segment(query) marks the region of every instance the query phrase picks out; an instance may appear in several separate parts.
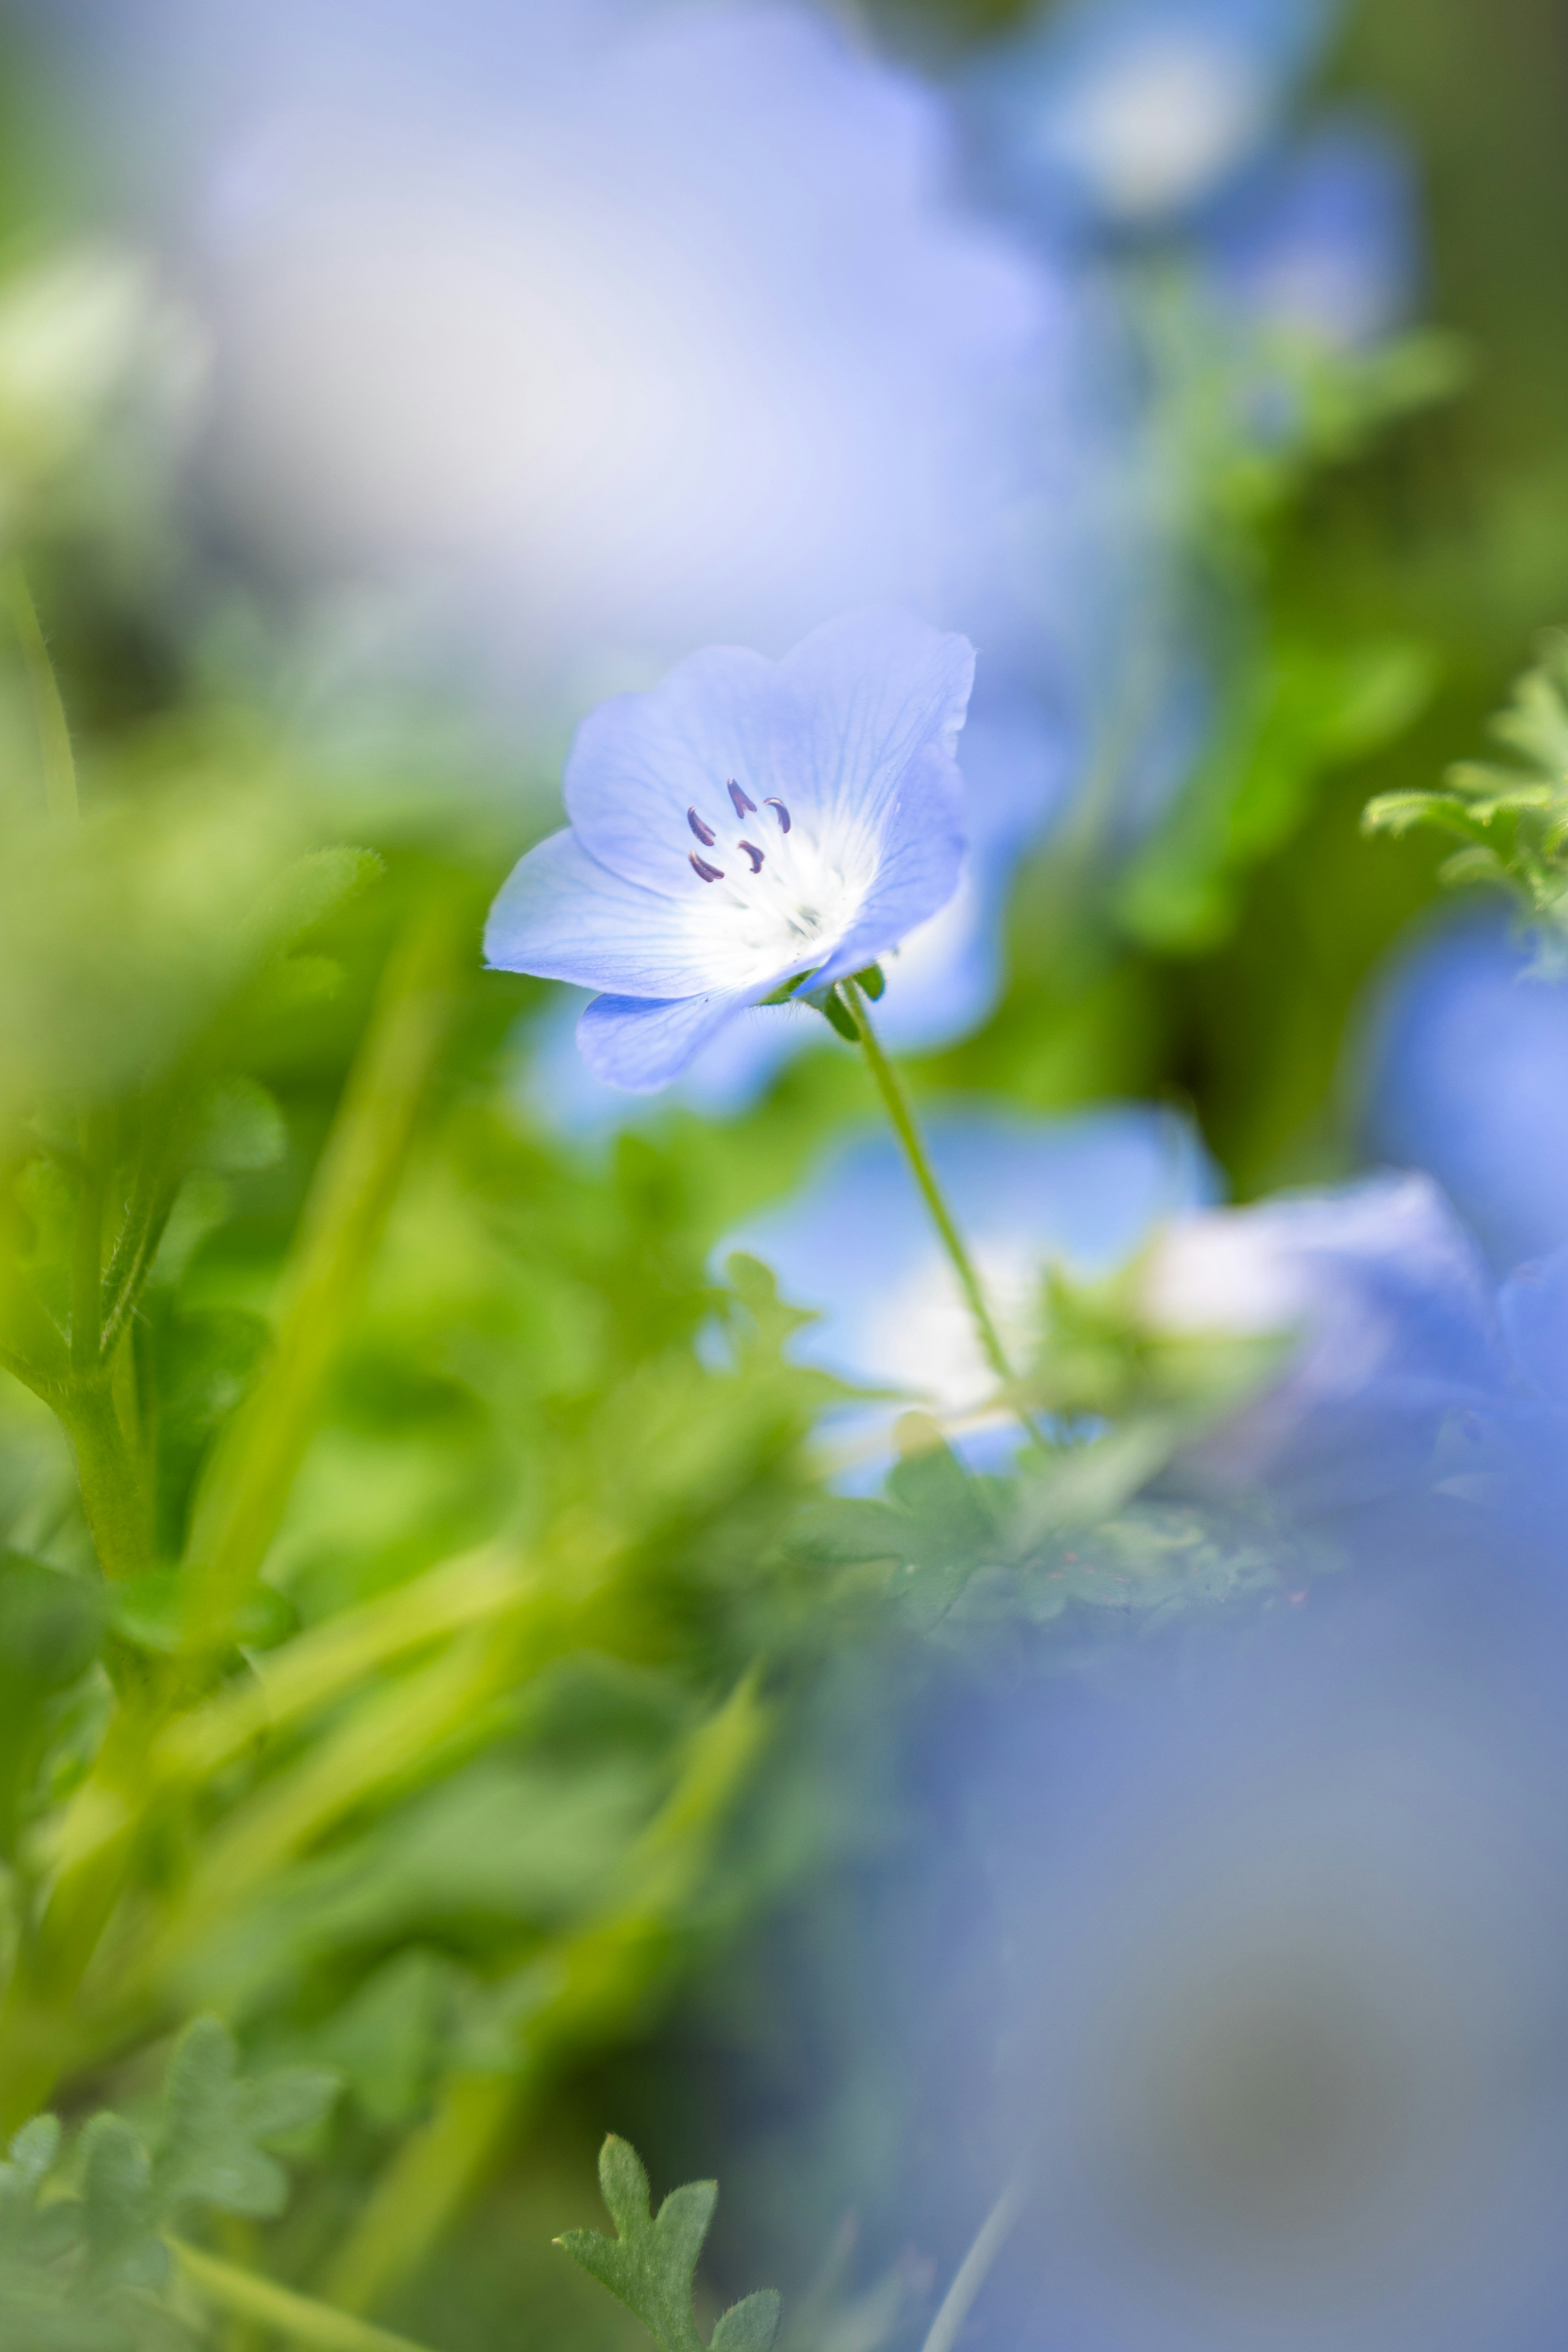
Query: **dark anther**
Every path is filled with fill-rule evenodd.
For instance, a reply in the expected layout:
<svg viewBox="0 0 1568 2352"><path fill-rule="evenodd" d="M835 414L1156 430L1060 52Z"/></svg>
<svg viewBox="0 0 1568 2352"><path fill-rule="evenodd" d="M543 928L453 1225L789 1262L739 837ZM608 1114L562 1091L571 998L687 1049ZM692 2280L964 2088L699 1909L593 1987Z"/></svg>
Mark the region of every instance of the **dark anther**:
<svg viewBox="0 0 1568 2352"><path fill-rule="evenodd" d="M791 820L789 811L780 799L770 797L763 804L773 807L777 813L778 821L783 833L788 834L791 828Z"/></svg>
<svg viewBox="0 0 1568 2352"><path fill-rule="evenodd" d="M688 808L688 824L694 835L706 846L712 846L716 837L715 832L698 814L695 807Z"/></svg>
<svg viewBox="0 0 1568 2352"><path fill-rule="evenodd" d="M760 871L764 861L764 854L759 847L742 838L737 844L738 847L746 853L751 862L751 871L755 874Z"/></svg>
<svg viewBox="0 0 1568 2352"><path fill-rule="evenodd" d="M710 883L724 878L724 872L694 853L689 853L689 862L700 878Z"/></svg>
<svg viewBox="0 0 1568 2352"><path fill-rule="evenodd" d="M745 792L738 782L732 779L727 783L727 788L737 818L756 812L757 804Z"/></svg>

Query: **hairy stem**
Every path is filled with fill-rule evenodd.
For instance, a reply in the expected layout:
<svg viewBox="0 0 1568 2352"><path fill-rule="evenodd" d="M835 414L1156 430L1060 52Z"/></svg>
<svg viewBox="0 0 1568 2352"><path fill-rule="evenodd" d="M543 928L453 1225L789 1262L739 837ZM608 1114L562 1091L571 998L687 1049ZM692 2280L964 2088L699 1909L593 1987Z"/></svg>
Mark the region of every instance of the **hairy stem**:
<svg viewBox="0 0 1568 2352"><path fill-rule="evenodd" d="M86 1518L102 1571L110 1580L134 1576L147 1570L152 1563L152 1506L143 1469L119 1418L108 1367L72 1385L68 1391L52 1399L72 1447Z"/></svg>
<svg viewBox="0 0 1568 2352"><path fill-rule="evenodd" d="M876 1036L864 991L855 979L839 983L852 1012L873 1080L965 1297L987 1360L999 1381L1009 1385L1015 1378L971 1259L942 1192L901 1080Z"/></svg>
<svg viewBox="0 0 1568 2352"><path fill-rule="evenodd" d="M228 2313L256 2322L293 2343L316 2348L316 2352L423 2352L423 2346L283 2286L173 2238L168 2242L183 2273L204 2298Z"/></svg>

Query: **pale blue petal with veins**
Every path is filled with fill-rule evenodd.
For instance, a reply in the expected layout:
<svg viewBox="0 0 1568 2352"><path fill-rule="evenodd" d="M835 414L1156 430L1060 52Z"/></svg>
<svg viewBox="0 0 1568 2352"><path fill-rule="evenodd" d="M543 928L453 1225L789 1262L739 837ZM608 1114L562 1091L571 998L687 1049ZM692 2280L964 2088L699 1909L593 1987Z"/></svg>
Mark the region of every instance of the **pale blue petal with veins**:
<svg viewBox="0 0 1568 2352"><path fill-rule="evenodd" d="M542 843L521 861L495 901L485 938L489 963L602 990L579 1027L582 1055L598 1075L634 1092L662 1087L734 1013L810 972L822 986L872 962L946 904L957 886L963 856L962 780L954 756L973 680L974 655L967 641L889 607L850 614L814 631L778 664L740 648L711 648L689 657L652 692L615 697L582 722L568 764L564 793L572 828Z"/></svg>

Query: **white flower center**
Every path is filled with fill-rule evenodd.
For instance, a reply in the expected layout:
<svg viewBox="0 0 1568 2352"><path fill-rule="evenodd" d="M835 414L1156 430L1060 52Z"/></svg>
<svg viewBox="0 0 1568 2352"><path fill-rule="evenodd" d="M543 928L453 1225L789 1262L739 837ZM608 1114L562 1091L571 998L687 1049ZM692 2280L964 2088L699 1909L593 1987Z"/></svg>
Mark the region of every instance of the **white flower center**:
<svg viewBox="0 0 1568 2352"><path fill-rule="evenodd" d="M867 828L852 823L834 824L831 840L814 817L796 818L780 799L768 799L760 807L734 782L725 787L734 815L690 810L687 822L696 845L688 855L699 885L691 915L710 950L716 943L728 985L740 989L824 962L852 925L875 878L880 845Z"/></svg>

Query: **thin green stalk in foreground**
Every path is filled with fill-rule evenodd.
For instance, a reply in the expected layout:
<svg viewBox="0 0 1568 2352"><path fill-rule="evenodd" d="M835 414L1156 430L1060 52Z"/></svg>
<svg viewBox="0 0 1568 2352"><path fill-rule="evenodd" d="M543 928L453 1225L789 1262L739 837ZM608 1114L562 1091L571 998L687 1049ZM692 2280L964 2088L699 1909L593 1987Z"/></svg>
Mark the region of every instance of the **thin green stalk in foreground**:
<svg viewBox="0 0 1568 2352"><path fill-rule="evenodd" d="M256 2321L271 2333L319 2352L425 2352L419 2344L293 2291L176 2240L168 2241L182 2272L203 2296L237 2318Z"/></svg>
<svg viewBox="0 0 1568 2352"><path fill-rule="evenodd" d="M33 701L47 807L51 816L66 823L75 822L78 810L76 768L68 719L49 652L26 573L19 563L10 566L6 584L6 598L26 664Z"/></svg>
<svg viewBox="0 0 1568 2352"><path fill-rule="evenodd" d="M838 983L852 1013L873 1077L963 1292L988 1361L999 1381L1010 1386L1015 1378L976 1270L944 1196L899 1076L876 1037L865 992L858 978Z"/></svg>
<svg viewBox="0 0 1568 2352"><path fill-rule="evenodd" d="M949 2288L924 2343L923 2352L952 2352L974 2302L1022 2211L1028 2194L1028 2182L1021 2171L1010 2180L982 2224Z"/></svg>
<svg viewBox="0 0 1568 2352"><path fill-rule="evenodd" d="M195 1647L220 1639L277 1531L315 1424L319 1402L386 1223L449 1022L454 1001L458 910L444 898L418 914L388 961L370 1025L315 1176L284 1280L273 1354L219 1442L197 1497L186 1549L193 1601L188 1633Z"/></svg>

